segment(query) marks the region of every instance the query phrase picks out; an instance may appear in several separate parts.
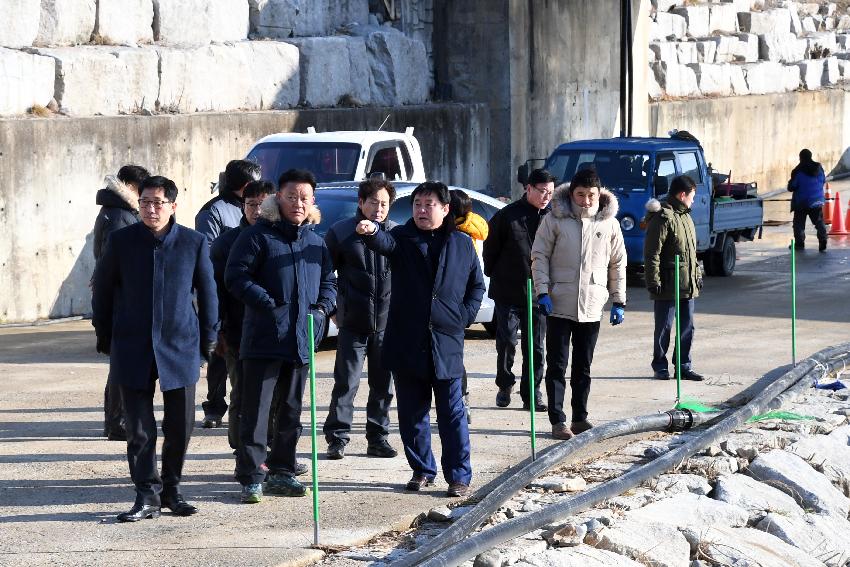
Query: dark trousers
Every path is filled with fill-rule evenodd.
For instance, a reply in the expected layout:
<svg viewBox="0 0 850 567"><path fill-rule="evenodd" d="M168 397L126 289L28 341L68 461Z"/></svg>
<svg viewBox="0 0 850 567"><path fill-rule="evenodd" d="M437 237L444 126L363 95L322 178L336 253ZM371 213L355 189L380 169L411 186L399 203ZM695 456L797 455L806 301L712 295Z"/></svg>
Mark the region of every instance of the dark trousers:
<svg viewBox="0 0 850 567"><path fill-rule="evenodd" d="M522 324L522 335L521 352L523 357L522 366L522 376L520 384L520 395L523 401L528 401L528 343L526 332L528 327L527 308L497 303L495 307L497 364L496 383L499 388L510 388L516 383L516 377L512 370L515 357L518 330ZM544 358L544 340L547 330L547 319L536 306L532 310L534 367L535 387L538 391L543 378Z"/></svg>
<svg viewBox="0 0 850 567"><path fill-rule="evenodd" d="M354 402L359 386L364 360L368 358L368 382L369 390L366 411L366 438L370 443L385 439L389 433L389 410L393 397L392 376L382 363L383 332L366 334L357 333L340 328L338 337L334 373L334 382L328 414L323 429L327 443L338 440L348 444L353 421Z"/></svg>
<svg viewBox="0 0 850 567"><path fill-rule="evenodd" d="M265 460L271 474L286 474L294 476L296 461L296 448L302 429L300 418L304 390L308 372L308 365L280 359L244 359L242 368L240 412L240 445L237 449L237 478L242 485L262 483L265 476L260 467ZM268 438L269 414L272 407L276 388L280 399L276 406L271 452L267 456L266 449Z"/></svg>
<svg viewBox="0 0 850 567"><path fill-rule="evenodd" d="M225 358L214 352L211 356L207 369L207 398L202 404L204 414L219 417L223 417L227 411L228 405L225 398L227 393L227 364Z"/></svg>
<svg viewBox="0 0 850 567"><path fill-rule="evenodd" d="M184 461L194 424L195 402L195 385L163 392L164 412L162 427L164 438L162 449L162 474L158 473L156 452L157 430L153 403L156 386L155 370L148 390L139 390L121 386L127 436L127 455L131 477L136 489L136 504L160 505L160 494L171 497L178 493Z"/></svg>
<svg viewBox="0 0 850 567"><path fill-rule="evenodd" d="M806 219L808 218L815 228L819 243L825 243L827 240L827 231L824 220L822 207L813 207L815 208L793 210L793 230L795 241L795 245L802 247L805 243L805 233Z"/></svg>
<svg viewBox="0 0 850 567"><path fill-rule="evenodd" d="M227 410L228 422L228 439L230 447L235 450L239 447L239 431L240 417L241 395L241 383L242 367L238 357L238 352L231 349L226 353L224 358L226 362L227 374L230 381L230 403Z"/></svg>
<svg viewBox="0 0 850 567"><path fill-rule="evenodd" d="M549 317L547 323L546 345L547 355L546 387L548 398L548 412L551 425L567 422L563 409L566 385L565 379L570 347L572 345L572 360L570 378L572 419L573 423L587 419L587 405L591 382L590 370L600 327L600 322L579 322L557 317Z"/></svg>
<svg viewBox="0 0 850 567"><path fill-rule="evenodd" d="M396 392L399 430L407 460L414 474L424 475L433 479L437 473L436 465L431 446L430 407L433 392L436 409L438 431L442 447L441 463L445 480L449 483L470 484L472 474L468 425L462 399L461 377L437 381L432 368L426 377L410 374L396 374Z"/></svg>
<svg viewBox="0 0 850 567"><path fill-rule="evenodd" d="M112 432L118 432L124 428L124 421L120 386L115 379L108 378L104 391L104 435L107 436Z"/></svg>
<svg viewBox="0 0 850 567"><path fill-rule="evenodd" d="M654 300L654 332L652 368L654 372L669 372L667 354L669 347L675 316L675 306L673 300ZM680 323L681 365L683 369L690 369L692 364L690 352L695 330L693 318L694 314L694 299L680 299L681 319ZM672 362L675 364L675 348Z"/></svg>

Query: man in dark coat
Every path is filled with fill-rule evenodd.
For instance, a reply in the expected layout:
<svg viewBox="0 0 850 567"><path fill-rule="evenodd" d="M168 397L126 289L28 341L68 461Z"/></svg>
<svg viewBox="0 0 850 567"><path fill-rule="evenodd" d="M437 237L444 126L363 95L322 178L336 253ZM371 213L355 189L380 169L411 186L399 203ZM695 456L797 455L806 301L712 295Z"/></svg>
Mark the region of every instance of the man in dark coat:
<svg viewBox="0 0 850 567"><path fill-rule="evenodd" d="M236 461L237 478L242 486L241 500L246 503L256 503L262 499L263 461L269 467L266 492L289 496L304 496L307 488L297 481L296 445L302 429L300 417L309 359L308 314L313 314L316 345L323 335L327 316L334 311L336 299L336 279L330 254L322 238L312 228L320 220L314 202L315 177L309 171L293 169L284 172L279 181L279 192L264 201L260 218L255 225L244 229L233 245L225 271L225 282L230 293L246 306L239 354L243 365L241 393L240 440ZM276 427L270 453L266 455L268 417L276 386L280 380L282 385L275 423Z"/></svg>
<svg viewBox="0 0 850 567"><path fill-rule="evenodd" d="M472 240L467 235L455 230L454 218L449 217L450 194L445 184L438 182L425 182L412 192L413 218L405 224L386 231L370 220L361 220L357 227L358 234L371 236L364 239L367 246L389 257L392 268L392 288L397 291L392 295L384 345L384 365L394 373L397 393L399 428L407 459L414 474L406 486L408 490L417 491L433 483L437 470L431 447L430 412L432 392L435 400L439 434L443 448L441 462L444 476L449 485L447 496L463 496L467 494L472 475L468 428L462 396L464 330L475 320L485 288L480 265Z"/></svg>
<svg viewBox="0 0 850 567"><path fill-rule="evenodd" d="M117 176L108 175L105 179L106 187L96 193L96 202L101 208L96 218L93 233L93 250L96 261L100 258L107 240L112 233L127 226L137 223L140 219L138 202L140 183L149 176L149 172L143 167L135 165L124 165L119 170ZM114 380L107 380L104 392L104 436L113 441L127 441L119 386Z"/></svg>
<svg viewBox="0 0 850 567"><path fill-rule="evenodd" d="M543 169L536 169L529 175L523 196L498 211L489 221L489 234L483 245L484 272L490 279L488 295L495 301L496 345L497 358L496 383L499 389L496 399L497 407L509 407L511 400L511 395L516 379L512 369L516 350L517 332L520 327L524 330L528 328L527 282L531 275L531 251L537 229L543 217L549 213L555 179L549 172ZM534 302L532 312L535 391L534 396L537 411L547 411L539 388L543 377L546 318ZM522 360L522 375L520 383L520 395L525 409L530 409L530 397L528 391L528 365L529 359L527 338L523 337L521 344Z"/></svg>
<svg viewBox="0 0 850 567"><path fill-rule="evenodd" d="M142 182L140 204L142 222L113 233L96 267L93 279L92 321L97 337L97 351L110 355L110 378L120 385L127 431L127 452L130 474L136 488L136 500L131 510L118 515L118 521L127 522L159 517L161 505L168 508L176 515L189 516L198 510L185 501L179 490L183 464L194 421L194 397L201 357L207 358L215 346L217 313L217 302L208 245L203 235L175 223L173 218L178 190L172 180L155 175ZM162 475L157 470L156 445L157 432L153 402L157 379L163 395L163 420ZM196 295L198 312L193 304Z"/></svg>
<svg viewBox="0 0 850 567"><path fill-rule="evenodd" d="M646 234L644 245L645 273L646 285L654 302L654 330L652 367L655 379L666 380L670 378L667 356L675 312L675 301L676 280L675 259L677 254L680 258L679 283L680 302L681 362L681 378L687 380L702 381L705 377L693 370L690 352L695 330L694 321L694 301L698 296L703 284L702 275L697 256L695 227L690 212L696 193L696 185L689 176L679 176L672 180L667 198L662 202L652 199L646 203Z"/></svg>
<svg viewBox="0 0 850 567"><path fill-rule="evenodd" d="M214 241L211 248L211 257L217 289L220 325L219 341L217 350L223 351L223 356L227 364L227 372L231 385L230 403L228 409L228 440L232 449L236 450L239 444L239 420L241 365L239 361L239 352L244 314L244 305L227 291L224 281L224 274L228 257L234 243L244 229L255 224L260 217L261 206L264 199L275 192L272 184L265 181L252 181L243 190L244 215L238 226L228 230Z"/></svg>
<svg viewBox="0 0 850 567"><path fill-rule="evenodd" d="M388 444L390 404L393 398L391 374L382 363L382 348L390 301L390 267L388 259L365 246L361 235L357 234L356 227L361 220L367 219L379 224L385 230L391 230L397 223L385 220L390 207L395 198L395 190L390 181L371 179L359 184L357 213L353 217L339 221L330 228L325 239L338 275L338 299L336 323L339 330L334 371L334 383L329 410L323 429L328 444L327 455L329 459L342 459L349 439L353 420L354 399L358 390L364 359L368 357L368 381L369 391L366 413L367 455L392 459L398 452Z"/></svg>
<svg viewBox="0 0 850 567"><path fill-rule="evenodd" d="M218 195L203 205L197 214L195 220L195 229L206 236L210 245L224 232L239 225L242 215L243 191L249 182L259 180L261 175L261 170L259 164L246 160L231 160L220 177ZM205 414L201 426L207 428L221 427L222 419L228 408L226 400L227 365L225 359L216 352L211 358L207 370L207 396L202 405Z"/></svg>
<svg viewBox="0 0 850 567"><path fill-rule="evenodd" d="M787 189L792 192L791 209L793 213L793 229L796 249L801 250L805 248L805 227L807 217L811 221L816 230L820 252L825 252L827 248L827 231L823 214L823 207L825 203L824 186L826 180L824 171L820 163L814 161L811 150L804 149L799 152L800 163L791 171L791 178L788 183Z"/></svg>

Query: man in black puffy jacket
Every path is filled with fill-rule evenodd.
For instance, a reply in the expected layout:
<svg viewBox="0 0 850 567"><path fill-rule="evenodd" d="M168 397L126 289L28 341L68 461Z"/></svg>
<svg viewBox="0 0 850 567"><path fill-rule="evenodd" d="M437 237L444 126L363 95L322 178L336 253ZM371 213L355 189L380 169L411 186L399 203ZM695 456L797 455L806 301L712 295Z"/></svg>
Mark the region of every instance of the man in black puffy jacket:
<svg viewBox="0 0 850 567"><path fill-rule="evenodd" d="M328 445L327 456L331 459L342 459L348 442L353 420L354 399L357 393L364 361L368 356L368 379L369 391L366 423L367 455L388 458L396 456L398 452L386 442L389 431L389 409L393 397L391 373L383 364L381 358L390 300L390 263L388 259L365 246L363 239L355 230L360 221L366 219L380 224L384 230L391 230L396 224L385 220L395 196L395 189L388 180L365 180L359 185L357 214L335 223L327 233L325 240L338 275L338 298L336 321L339 331L334 372L334 385L328 415L324 425L324 432Z"/></svg>
<svg viewBox="0 0 850 567"><path fill-rule="evenodd" d="M101 208L96 218L93 233L93 250L96 261L100 259L108 238L113 232L140 221L139 206L139 187L144 180L149 177L149 173L145 168L135 165L124 165L118 172L117 176L109 175L105 178L106 187L96 193L96 202ZM104 392L104 436L113 441L125 441L126 439L120 389L115 382L108 379Z"/></svg>
<svg viewBox="0 0 850 567"><path fill-rule="evenodd" d="M543 169L536 169L529 175L523 196L498 211L489 221L489 233L483 247L484 272L490 279L488 294L495 303L497 367L496 384L499 389L496 399L497 407L510 406L512 389L517 379L512 370L516 350L517 332L521 325L523 332L528 328L527 297L527 282L531 275L531 250L535 235L544 215L549 214L555 179L549 172ZM529 409L531 400L535 402L537 411L547 411L539 389L543 374L544 345L546 330L546 316L536 307L536 300L532 310L535 392L533 397L528 394L528 368L529 354L525 335L520 346L523 358L520 391L524 409Z"/></svg>

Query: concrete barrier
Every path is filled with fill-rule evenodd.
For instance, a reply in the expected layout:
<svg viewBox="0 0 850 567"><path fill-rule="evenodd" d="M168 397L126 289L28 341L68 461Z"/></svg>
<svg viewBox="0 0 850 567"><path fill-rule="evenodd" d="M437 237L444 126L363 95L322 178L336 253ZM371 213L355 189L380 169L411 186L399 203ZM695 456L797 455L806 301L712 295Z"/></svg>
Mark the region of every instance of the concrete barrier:
<svg viewBox="0 0 850 567"><path fill-rule="evenodd" d="M38 45L49 46L71 45L89 42L94 31L96 19L96 0L42 0L39 21L38 33L34 43Z"/></svg>
<svg viewBox="0 0 850 567"><path fill-rule="evenodd" d="M174 179L179 188L177 221L192 227L195 212L210 197L209 186L230 159L243 157L255 140L274 132L303 131L312 124L320 131L376 129L389 114L386 130L403 131L406 126L414 126L429 177L474 189L483 189L489 182L490 114L484 104L446 104L391 108L301 110L181 115L92 117L40 119L0 119L0 140L4 141L0 159L0 243L0 324L90 313L90 293L88 284L94 265L90 236L96 214L95 193L102 186L104 174L115 173L122 164L136 163Z"/></svg>
<svg viewBox="0 0 850 567"><path fill-rule="evenodd" d="M55 61L51 58L22 52L15 50L0 48L0 114L23 114L35 104L46 106L53 97L55 72Z"/></svg>

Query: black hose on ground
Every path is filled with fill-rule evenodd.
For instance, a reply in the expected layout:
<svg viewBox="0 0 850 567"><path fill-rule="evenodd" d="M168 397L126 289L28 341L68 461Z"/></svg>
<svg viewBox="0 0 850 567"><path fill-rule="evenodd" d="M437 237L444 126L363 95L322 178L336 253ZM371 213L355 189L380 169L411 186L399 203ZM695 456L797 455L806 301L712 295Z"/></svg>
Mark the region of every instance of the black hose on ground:
<svg viewBox="0 0 850 567"><path fill-rule="evenodd" d="M668 452L647 464L601 484L588 491L542 509L505 522L483 531L435 554L429 559L419 563L425 567L454 566L500 544L585 510L600 502L621 494L647 480L676 467L693 454L718 441L752 417L776 408L789 397L798 394L811 385L811 378L830 371L840 366L846 367L850 354L850 342L820 351L802 362L796 367L769 385L748 404L736 410L729 412L727 416L697 437ZM789 395L782 396L787 390Z"/></svg>

